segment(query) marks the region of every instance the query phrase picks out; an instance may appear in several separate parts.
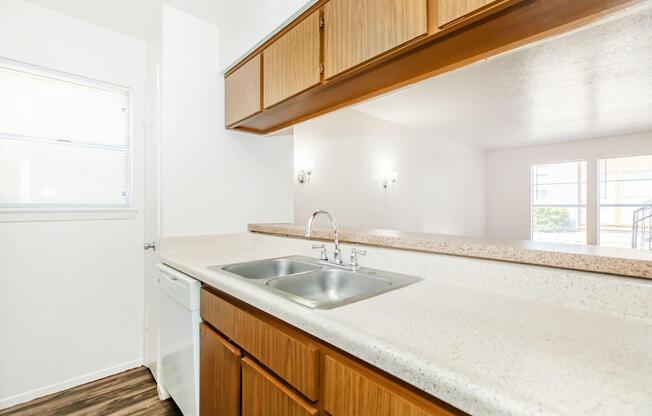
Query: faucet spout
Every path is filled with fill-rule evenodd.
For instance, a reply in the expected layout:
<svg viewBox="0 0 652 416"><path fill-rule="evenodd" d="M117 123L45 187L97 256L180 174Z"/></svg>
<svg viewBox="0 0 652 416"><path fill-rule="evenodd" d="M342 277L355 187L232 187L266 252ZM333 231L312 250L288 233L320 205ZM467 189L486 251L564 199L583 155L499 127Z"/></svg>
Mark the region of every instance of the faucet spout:
<svg viewBox="0 0 652 416"><path fill-rule="evenodd" d="M324 210L319 210L314 212L310 218L306 227L305 236L309 238L312 236L312 231L313 223L316 217L322 214L327 216L329 219L333 228L333 234L335 250L334 251L334 261L337 263L342 264L342 260L341 251L339 245L338 225L336 220L333 215L329 212Z"/></svg>

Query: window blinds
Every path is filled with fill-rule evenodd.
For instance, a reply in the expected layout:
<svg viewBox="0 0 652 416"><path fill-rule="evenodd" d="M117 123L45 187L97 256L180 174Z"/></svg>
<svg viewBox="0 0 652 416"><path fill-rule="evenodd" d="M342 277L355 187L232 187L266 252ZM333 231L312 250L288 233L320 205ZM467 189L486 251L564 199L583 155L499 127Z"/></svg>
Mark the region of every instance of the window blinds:
<svg viewBox="0 0 652 416"><path fill-rule="evenodd" d="M128 88L6 60L0 60L0 208L93 208L98 207L115 208L131 206L132 120L131 92Z"/></svg>

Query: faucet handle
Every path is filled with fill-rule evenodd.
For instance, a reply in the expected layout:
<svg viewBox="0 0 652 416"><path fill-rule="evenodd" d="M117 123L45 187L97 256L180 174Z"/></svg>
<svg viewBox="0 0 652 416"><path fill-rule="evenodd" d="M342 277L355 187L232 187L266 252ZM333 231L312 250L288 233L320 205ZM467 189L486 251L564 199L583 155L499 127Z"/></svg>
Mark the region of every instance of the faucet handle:
<svg viewBox="0 0 652 416"><path fill-rule="evenodd" d="M357 269L359 268L358 255L366 256L367 252L366 250L362 250L354 247L351 251L350 260L350 267L353 269Z"/></svg>
<svg viewBox="0 0 652 416"><path fill-rule="evenodd" d="M320 255L320 260L325 261L329 260L328 259L327 255L326 246L325 244L313 244L312 247L312 249L317 249L321 250Z"/></svg>

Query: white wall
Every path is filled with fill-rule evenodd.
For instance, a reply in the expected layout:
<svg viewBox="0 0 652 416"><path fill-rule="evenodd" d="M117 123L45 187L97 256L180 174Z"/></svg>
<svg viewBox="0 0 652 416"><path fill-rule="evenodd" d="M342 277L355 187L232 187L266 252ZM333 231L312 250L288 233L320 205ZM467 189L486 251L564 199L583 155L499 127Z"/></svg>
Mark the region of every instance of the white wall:
<svg viewBox="0 0 652 416"><path fill-rule="evenodd" d="M346 109L300 124L294 128L295 148L295 174L308 165L313 165L313 174L310 183L301 185L295 180L295 222L303 224L315 209L331 210L342 226L378 228L474 236L483 236L485 232L485 153L477 148L403 127L351 109ZM382 187L383 173L394 171L399 175L396 187L388 189Z"/></svg>
<svg viewBox="0 0 652 416"><path fill-rule="evenodd" d="M487 206L487 237L496 239L527 240L531 238L531 219L530 215L531 193L531 165L576 160L587 160L588 175L597 175L596 159L603 158L631 156L641 154L652 154L652 132L556 144L487 152L487 189L488 193ZM595 203L595 191L588 199L590 209ZM593 190L589 189L589 195Z"/></svg>
<svg viewBox="0 0 652 416"><path fill-rule="evenodd" d="M210 234L244 231L248 222L292 221L292 137L266 138L228 131L224 127L223 77L219 73L219 49L234 39L236 35L222 35L224 41L220 42L217 27L165 5L163 15L161 178L163 236Z"/></svg>
<svg viewBox="0 0 652 416"><path fill-rule="evenodd" d="M0 385L0 408L103 376L141 363L143 349L143 259L141 247L143 238L143 186L142 177L143 133L142 122L146 48L143 42L19 0L0 0L0 56L127 86L134 87L134 201L138 211L133 219L44 222L0 222Z"/></svg>
<svg viewBox="0 0 652 416"><path fill-rule="evenodd" d="M0 332L7 335L0 344L0 408L24 401L139 364L143 360L152 365L156 352L156 308L154 264L156 255L149 252L143 281L143 216L147 216L147 239L158 238L157 169L161 171L162 234L167 235L209 234L244 230L248 222L292 221L292 137L265 138L227 131L223 127L223 81L218 69L227 65L219 60L221 52L217 28L207 21L228 21L228 27L222 30L225 48L245 49L251 47L239 38L242 27L212 14L212 1L148 0L134 9L123 0L110 7L100 3L86 4L86 0L32 0L50 8L46 9L18 0L0 0L0 56L7 57L124 85L135 87L135 200L137 212L132 220L4 223L0 212ZM267 12L251 2L237 10L256 13L254 20L281 22L286 16L270 5ZM160 66L162 92L161 165L153 155L157 150L157 66ZM147 213L143 196L143 169L144 137L147 141ZM144 39L147 43L72 18L68 15ZM150 329L144 338L142 325L144 312L150 316ZM128 19L120 20L120 10L131 13ZM257 25L262 37L268 26ZM286 8L288 16L295 10Z"/></svg>
<svg viewBox="0 0 652 416"><path fill-rule="evenodd" d="M251 48L280 26L284 22L305 6L315 2L315 0L221 0L219 4L218 25L223 38L229 40L220 44L220 68L225 69L247 52Z"/></svg>

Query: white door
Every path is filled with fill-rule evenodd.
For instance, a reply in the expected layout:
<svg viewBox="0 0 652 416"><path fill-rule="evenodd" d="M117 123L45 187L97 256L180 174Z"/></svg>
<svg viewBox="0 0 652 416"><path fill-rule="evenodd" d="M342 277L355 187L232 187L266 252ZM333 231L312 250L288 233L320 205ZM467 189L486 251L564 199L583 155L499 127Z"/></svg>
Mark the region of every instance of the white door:
<svg viewBox="0 0 652 416"><path fill-rule="evenodd" d="M145 158L144 243L156 243L156 249L144 249L145 305L144 362L150 369L155 378L158 378L158 369L159 347L158 343L159 335L159 315L157 293L157 272L155 267L158 262L158 243L161 235L160 218L159 173L160 95L160 64L148 64L149 80L146 91L148 98L147 102L152 104L146 109L145 146Z"/></svg>

